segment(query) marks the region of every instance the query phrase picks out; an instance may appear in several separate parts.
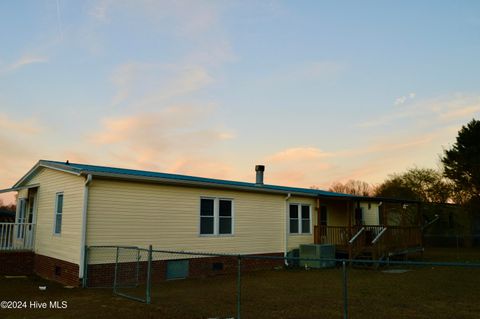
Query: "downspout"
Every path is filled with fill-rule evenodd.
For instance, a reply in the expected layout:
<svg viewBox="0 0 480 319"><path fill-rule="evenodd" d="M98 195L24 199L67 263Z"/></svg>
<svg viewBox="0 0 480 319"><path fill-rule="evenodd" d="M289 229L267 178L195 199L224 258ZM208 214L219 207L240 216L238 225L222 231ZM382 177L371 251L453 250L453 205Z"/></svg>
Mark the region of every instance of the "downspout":
<svg viewBox="0 0 480 319"><path fill-rule="evenodd" d="M88 174L85 181L84 188L83 208L82 213L81 236L80 250L79 269L79 277L82 281L82 286L85 287L86 283L84 282L85 266L85 253L86 235L87 215L88 207L89 187L91 183L93 178L91 174Z"/></svg>
<svg viewBox="0 0 480 319"><path fill-rule="evenodd" d="M285 225L284 238L284 258L285 256L284 262L287 267L288 265L288 260L286 259L288 251L288 236L289 236L288 232L289 226L288 205L288 201L291 197L291 193L288 193L286 197L285 198L285 222L284 227Z"/></svg>

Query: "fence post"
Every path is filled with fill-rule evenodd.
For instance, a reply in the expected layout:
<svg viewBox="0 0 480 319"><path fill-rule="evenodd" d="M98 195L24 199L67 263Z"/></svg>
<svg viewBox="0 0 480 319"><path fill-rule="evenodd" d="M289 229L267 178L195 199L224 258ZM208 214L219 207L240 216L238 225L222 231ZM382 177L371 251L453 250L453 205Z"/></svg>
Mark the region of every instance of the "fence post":
<svg viewBox="0 0 480 319"><path fill-rule="evenodd" d="M344 306L343 317L344 319L348 319L348 294L347 275L346 263L344 260L342 264L343 274L343 292Z"/></svg>
<svg viewBox="0 0 480 319"><path fill-rule="evenodd" d="M241 317L241 257L239 254L237 257L237 319L240 319Z"/></svg>
<svg viewBox="0 0 480 319"><path fill-rule="evenodd" d="M119 248L117 245L116 250L116 255L115 264L114 277L113 288L113 292L116 293L117 276L118 272L118 264L119 252Z"/></svg>
<svg viewBox="0 0 480 319"><path fill-rule="evenodd" d="M148 255L147 272L147 276L146 295L146 303L149 304L151 303L151 287L152 273L151 275L152 269L152 245L149 245Z"/></svg>

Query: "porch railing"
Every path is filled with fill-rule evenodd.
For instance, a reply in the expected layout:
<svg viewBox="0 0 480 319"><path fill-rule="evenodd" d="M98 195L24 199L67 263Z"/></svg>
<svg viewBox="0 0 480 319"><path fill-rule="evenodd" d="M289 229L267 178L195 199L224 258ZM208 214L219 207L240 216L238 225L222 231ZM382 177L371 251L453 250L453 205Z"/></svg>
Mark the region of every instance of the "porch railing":
<svg viewBox="0 0 480 319"><path fill-rule="evenodd" d="M392 226L388 226L387 234L389 245L396 250L400 250L407 249L410 247L417 247L422 245L422 235L420 227L412 227Z"/></svg>
<svg viewBox="0 0 480 319"><path fill-rule="evenodd" d="M348 247L348 242L351 238L350 231L348 227L340 226L325 226L319 225L321 226L314 226L314 242L322 244L332 244L337 246Z"/></svg>
<svg viewBox="0 0 480 319"><path fill-rule="evenodd" d="M33 250L34 246L34 240L35 224L31 223L0 223L0 251L11 250Z"/></svg>
<svg viewBox="0 0 480 319"><path fill-rule="evenodd" d="M391 226L371 225L353 226L350 228L347 226L327 226L321 225L314 227L314 242L320 244L333 244L337 246L337 249L348 250L350 254L357 254L363 248L370 248L376 257L380 257L388 252L399 251L414 247L420 247L422 244L422 235L420 227L412 226ZM352 243L349 242L357 235ZM363 228L362 232L359 231Z"/></svg>

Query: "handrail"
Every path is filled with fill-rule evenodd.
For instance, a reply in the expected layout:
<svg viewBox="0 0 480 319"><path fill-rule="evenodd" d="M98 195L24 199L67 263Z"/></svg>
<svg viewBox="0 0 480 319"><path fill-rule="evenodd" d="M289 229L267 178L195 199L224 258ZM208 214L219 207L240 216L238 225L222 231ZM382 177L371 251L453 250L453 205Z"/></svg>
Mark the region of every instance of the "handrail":
<svg viewBox="0 0 480 319"><path fill-rule="evenodd" d="M437 214L435 214L435 217L433 219L422 226L421 229L423 231L430 226L436 222L440 219L440 216Z"/></svg>
<svg viewBox="0 0 480 319"><path fill-rule="evenodd" d="M34 241L35 223L0 223L0 251L9 250L32 250L34 247Z"/></svg>
<svg viewBox="0 0 480 319"><path fill-rule="evenodd" d="M384 227L379 233L372 241L373 246L375 243L376 245L376 243L383 235L387 230L387 227Z"/></svg>
<svg viewBox="0 0 480 319"><path fill-rule="evenodd" d="M365 231L365 227L363 227L349 240L349 244L353 244L358 237L359 235L360 237L361 233Z"/></svg>

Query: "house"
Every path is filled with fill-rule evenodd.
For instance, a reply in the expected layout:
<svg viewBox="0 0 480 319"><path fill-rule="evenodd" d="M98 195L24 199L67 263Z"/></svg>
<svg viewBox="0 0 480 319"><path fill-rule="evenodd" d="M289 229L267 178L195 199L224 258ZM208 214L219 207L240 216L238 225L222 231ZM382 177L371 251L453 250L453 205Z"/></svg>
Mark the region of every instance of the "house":
<svg viewBox="0 0 480 319"><path fill-rule="evenodd" d="M367 253L377 259L395 250L421 246L420 228L416 225L386 225L388 211L383 208L386 199L356 196L313 189L268 185L263 182L264 166L256 165L256 182L250 183L73 163L41 160L11 188L2 191L18 191L16 223L2 225L0 231L5 238L0 244L0 250L22 251L33 261L32 270L41 276L77 286L87 270L84 264L86 246L114 245L148 247L148 245L163 249L198 251L218 253L284 255L303 244L335 244L338 252L352 258ZM405 206L406 202L391 200L390 205Z"/></svg>

